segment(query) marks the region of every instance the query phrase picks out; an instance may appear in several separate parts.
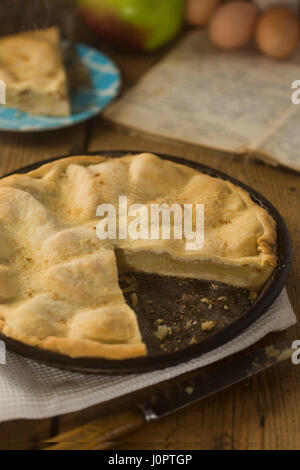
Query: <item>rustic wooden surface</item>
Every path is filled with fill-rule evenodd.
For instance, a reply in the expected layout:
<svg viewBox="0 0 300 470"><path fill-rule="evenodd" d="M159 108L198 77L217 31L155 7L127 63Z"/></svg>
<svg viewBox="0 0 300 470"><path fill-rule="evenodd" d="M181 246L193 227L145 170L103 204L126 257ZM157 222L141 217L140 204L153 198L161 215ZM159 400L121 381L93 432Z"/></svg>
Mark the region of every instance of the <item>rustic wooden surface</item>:
<svg viewBox="0 0 300 470"><path fill-rule="evenodd" d="M129 437L117 448L127 449L300 449L300 405L299 401L300 379L300 367L285 363L260 375L204 400L157 423L153 423ZM194 146L158 139L122 128L116 128L99 117L94 120L67 130L36 134L0 133L0 173L2 174L29 163L54 156L100 149L105 150L115 149L142 150L168 153L203 163L224 171L247 183L267 197L280 211L288 224L292 238L294 252L292 269L287 285L288 292L296 314L300 320L300 302L297 290L300 276L299 196L300 190L299 175L283 168L274 168L253 160L210 151ZM107 413L112 409L124 407L128 400L132 402L136 396L132 395L111 404L93 407L79 412L43 420L18 420L0 424L0 449L36 449L40 440L45 439ZM109 51L121 68L125 87L133 84L158 58L160 54L144 55ZM300 327L296 325L283 333L270 335L258 344L261 346L284 339L300 338Z"/></svg>

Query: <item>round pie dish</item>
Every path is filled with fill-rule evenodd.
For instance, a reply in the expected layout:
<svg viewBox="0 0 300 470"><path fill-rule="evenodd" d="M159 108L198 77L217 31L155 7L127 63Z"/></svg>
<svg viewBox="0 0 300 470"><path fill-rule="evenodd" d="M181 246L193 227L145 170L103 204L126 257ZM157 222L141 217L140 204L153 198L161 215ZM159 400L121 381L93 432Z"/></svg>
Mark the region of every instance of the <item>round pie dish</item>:
<svg viewBox="0 0 300 470"><path fill-rule="evenodd" d="M129 359L105 359L98 357L77 357L73 358L66 355L26 344L10 337L1 334L0 338L6 343L7 348L26 357L57 367L83 372L117 374L134 373L172 366L178 363L189 360L223 345L238 335L247 328L265 312L279 295L285 283L291 262L291 246L289 234L284 221L278 212L269 201L251 188L235 179L214 169L198 163L166 155L157 154L160 158L192 168L203 174L231 183L247 192L253 201L267 211L276 222L278 263L271 276L255 298L248 302L244 290L216 283L212 290L212 284L194 280L183 282L179 279L165 279L145 274L137 277L134 282L138 284L137 293L144 301L138 312L139 325L144 341L147 345L148 355ZM211 332L201 334L198 341L193 341L194 336L190 324L198 323L194 320L199 314L201 302L206 302L206 295L209 291L216 301L227 297L232 302L227 305L221 304L219 310L215 314L215 318L220 326ZM173 342L168 340L166 344L158 343L155 325L169 304L170 311L178 313L178 318L188 318L188 324L180 321L174 328L176 335ZM122 150L109 152L99 151L85 154L89 156L99 155L112 158L117 158L127 155L136 155L142 152ZM72 156L68 155L30 165L15 171L12 174L29 172L38 168L44 164ZM231 304L233 308L226 316L224 311L231 310ZM179 302L177 297L178 293L183 301ZM126 285L120 284L122 289L126 290ZM152 306L147 313L147 304ZM168 325L172 320L169 314ZM129 303L130 298L125 297Z"/></svg>

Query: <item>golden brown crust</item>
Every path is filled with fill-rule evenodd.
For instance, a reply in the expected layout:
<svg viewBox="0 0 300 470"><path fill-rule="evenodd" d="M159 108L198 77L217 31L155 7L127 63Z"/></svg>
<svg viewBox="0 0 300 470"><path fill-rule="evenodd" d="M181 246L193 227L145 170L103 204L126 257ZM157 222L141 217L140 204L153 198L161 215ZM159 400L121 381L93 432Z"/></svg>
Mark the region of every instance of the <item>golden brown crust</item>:
<svg viewBox="0 0 300 470"><path fill-rule="evenodd" d="M185 166L162 160L152 154L128 155L118 159L111 159L101 156L75 156L54 161L26 174L12 175L0 181L0 331L5 335L30 345L75 357L101 357L109 359L123 359L146 355L146 348L142 340L135 314L126 304L119 286L116 258L116 250L121 253L128 266L135 269L165 274L216 280L246 287L252 290L262 286L276 266L276 224L270 215L250 198L247 192L229 182L210 177ZM100 240L96 235L96 209L99 204L109 202L117 205L119 195L128 195L129 203L205 203L205 240L202 250L186 252L183 240Z"/></svg>
<svg viewBox="0 0 300 470"><path fill-rule="evenodd" d="M7 105L32 114L39 114L59 116L70 116L70 105L68 95L67 79L63 61L63 55L61 50L59 30L55 26L47 29L23 32L7 36L0 39L0 77L6 84Z"/></svg>
<svg viewBox="0 0 300 470"><path fill-rule="evenodd" d="M123 345L115 344L110 345L88 340L82 340L74 338L69 338L49 337L43 340L40 340L36 337L19 334L10 328L4 325L4 321L0 321L0 330L4 335L13 339L24 343L30 346L37 347L56 353L67 355L72 358L89 357L96 357L113 360L119 360L145 356L147 352L146 347L144 343Z"/></svg>

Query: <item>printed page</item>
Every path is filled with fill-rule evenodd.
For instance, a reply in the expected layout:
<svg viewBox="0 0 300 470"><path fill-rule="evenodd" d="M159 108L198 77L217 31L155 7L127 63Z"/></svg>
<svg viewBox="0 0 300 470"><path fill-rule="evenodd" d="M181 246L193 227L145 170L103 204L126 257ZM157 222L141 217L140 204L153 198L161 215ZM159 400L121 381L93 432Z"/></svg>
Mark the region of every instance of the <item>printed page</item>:
<svg viewBox="0 0 300 470"><path fill-rule="evenodd" d="M270 160L289 167L296 170L300 171L300 104L298 108L294 104L293 108L284 121L275 129L267 135L266 135L262 141L252 146L249 150L258 154L256 155L266 161Z"/></svg>
<svg viewBox="0 0 300 470"><path fill-rule="evenodd" d="M251 149L258 149L264 153L273 152L270 133L276 127L277 139L290 138L289 147L300 146L300 132L294 133L292 129L281 133L278 128L278 121L282 125L286 117L294 113L297 106L291 103L291 83L299 77L300 49L291 59L280 62L264 57L254 47L236 52L228 52L220 51L212 45L205 31L191 31L178 46L144 76L137 85L126 93L104 113L105 117L116 123L158 135L230 152L243 153ZM288 143L281 143L273 156L282 164L298 168L296 160L280 150L287 147ZM268 136L266 143L262 144L264 136Z"/></svg>

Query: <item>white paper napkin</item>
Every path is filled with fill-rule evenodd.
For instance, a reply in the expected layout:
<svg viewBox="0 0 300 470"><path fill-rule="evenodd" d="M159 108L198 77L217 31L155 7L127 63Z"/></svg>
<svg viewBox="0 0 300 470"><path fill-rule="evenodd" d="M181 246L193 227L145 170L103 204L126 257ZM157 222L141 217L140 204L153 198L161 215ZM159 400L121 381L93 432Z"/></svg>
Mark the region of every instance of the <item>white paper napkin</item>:
<svg viewBox="0 0 300 470"><path fill-rule="evenodd" d="M152 372L135 375L120 376L96 375L90 375L66 371L46 366L7 351L5 365L0 365L0 421L4 421L18 418L39 419L76 411L89 407L163 381L217 361L246 348L271 332L284 330L297 322L285 289L280 296L269 310L242 334L223 346L199 357L179 365Z"/></svg>

